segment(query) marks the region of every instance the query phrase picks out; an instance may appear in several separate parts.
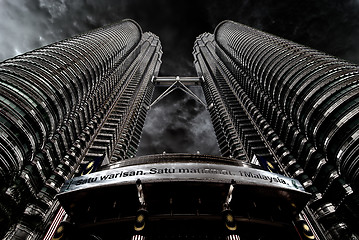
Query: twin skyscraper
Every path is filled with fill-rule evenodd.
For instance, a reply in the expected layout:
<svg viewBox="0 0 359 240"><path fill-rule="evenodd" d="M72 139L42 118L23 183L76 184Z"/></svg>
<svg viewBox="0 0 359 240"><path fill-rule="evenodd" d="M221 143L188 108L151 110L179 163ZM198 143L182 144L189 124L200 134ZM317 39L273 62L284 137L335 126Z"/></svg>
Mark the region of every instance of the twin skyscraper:
<svg viewBox="0 0 359 240"><path fill-rule="evenodd" d="M0 235L6 239L88 239L112 239L115 233L117 239L188 239L358 239L359 209L359 66L306 47L231 21L220 22L213 34L205 33L196 38L193 54L197 78L203 90L222 156L211 156L196 154L165 154L136 157L137 149L160 69L162 52L159 38L151 33L143 33L138 24L130 19L40 48L0 63ZM175 80L184 86L179 77Z"/></svg>

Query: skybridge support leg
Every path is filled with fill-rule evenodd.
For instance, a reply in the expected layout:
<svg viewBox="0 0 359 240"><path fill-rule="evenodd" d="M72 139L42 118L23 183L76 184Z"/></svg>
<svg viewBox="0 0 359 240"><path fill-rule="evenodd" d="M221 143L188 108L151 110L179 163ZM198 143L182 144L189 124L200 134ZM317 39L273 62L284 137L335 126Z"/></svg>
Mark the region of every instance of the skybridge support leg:
<svg viewBox="0 0 359 240"><path fill-rule="evenodd" d="M180 86L180 89L184 92L191 96L198 102L206 108L207 108L207 105L192 91L185 85L181 82L179 82Z"/></svg>
<svg viewBox="0 0 359 240"><path fill-rule="evenodd" d="M177 82L175 82L170 86L159 96L153 101L149 107L150 108L154 105L158 103L161 100L172 92L176 89L176 86Z"/></svg>
<svg viewBox="0 0 359 240"><path fill-rule="evenodd" d="M168 86L168 88L159 96L154 100L148 108L150 108L156 104L165 97L171 93L177 88L181 90L187 94L195 99L195 100L206 108L207 108L207 105L191 90L186 86L196 86L200 85L201 81L202 81L201 78L195 77L184 77L180 78L179 76L176 77L153 77L152 82L157 86Z"/></svg>

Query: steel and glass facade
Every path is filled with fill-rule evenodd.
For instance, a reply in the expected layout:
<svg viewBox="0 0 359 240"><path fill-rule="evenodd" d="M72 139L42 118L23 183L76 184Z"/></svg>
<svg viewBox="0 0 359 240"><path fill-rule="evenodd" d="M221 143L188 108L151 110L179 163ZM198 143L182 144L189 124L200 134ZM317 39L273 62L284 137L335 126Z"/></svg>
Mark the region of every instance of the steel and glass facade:
<svg viewBox="0 0 359 240"><path fill-rule="evenodd" d="M218 25L213 35L206 33L197 38L194 49L195 64L198 75L202 77L204 91L222 155L243 159L258 164L270 171L276 171L298 179L307 190L313 194L308 206L316 221L326 234L336 239L357 236L358 213L359 161L358 155L359 143L358 91L359 67L323 53L229 20Z"/></svg>
<svg viewBox="0 0 359 240"><path fill-rule="evenodd" d="M142 33L138 24L131 20L126 20L120 23L108 26L35 50L5 61L0 64L0 179L1 186L0 209L1 235L8 239L34 237L43 232L60 206L54 197L66 179L71 178L81 165L113 162L135 155L148 105L150 104L153 88L150 79L158 74L162 52L158 37L151 33Z"/></svg>
<svg viewBox="0 0 359 240"><path fill-rule="evenodd" d="M119 239L169 238L180 239L185 236L200 239L344 239L358 239L358 219L359 141L358 66L291 42L231 21L226 21L218 25L214 34L205 33L197 38L194 48L194 64L198 74L196 84L201 83L222 157L193 154L165 154L135 158L146 115L149 108L161 61L162 50L158 37L151 33L142 33L138 24L129 19L120 22L32 51L0 63L0 235L6 239L44 239L50 239L66 210L67 216L55 233L56 239L112 239L115 233Z"/></svg>

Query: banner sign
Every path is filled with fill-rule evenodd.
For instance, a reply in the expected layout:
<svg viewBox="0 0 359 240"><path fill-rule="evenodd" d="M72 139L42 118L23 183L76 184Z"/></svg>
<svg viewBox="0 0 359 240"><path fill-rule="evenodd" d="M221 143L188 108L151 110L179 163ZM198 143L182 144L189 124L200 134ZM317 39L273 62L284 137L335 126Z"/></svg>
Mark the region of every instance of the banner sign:
<svg viewBox="0 0 359 240"><path fill-rule="evenodd" d="M202 182L225 183L231 183L232 179L239 185L249 185L280 188L302 192L306 191L298 180L293 179L274 173L252 168L218 164L196 163L156 163L154 164L147 164L123 167L105 170L81 176L68 180L61 189L59 195L78 190L99 187L134 184L139 178L142 183L171 182Z"/></svg>

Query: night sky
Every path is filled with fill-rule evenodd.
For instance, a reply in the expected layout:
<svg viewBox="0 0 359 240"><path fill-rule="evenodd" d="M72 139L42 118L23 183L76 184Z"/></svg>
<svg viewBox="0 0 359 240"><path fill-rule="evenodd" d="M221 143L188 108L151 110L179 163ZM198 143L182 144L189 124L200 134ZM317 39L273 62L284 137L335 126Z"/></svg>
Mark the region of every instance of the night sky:
<svg viewBox="0 0 359 240"><path fill-rule="evenodd" d="M179 1L169 0L142 1L136 0L0 0L0 57L1 61L19 54L92 29L127 18L133 19L139 23L144 31L151 31L160 37L164 53L160 75L166 76L171 75L189 76L196 75L193 66L192 48L196 37L203 32L212 32L217 24L223 20L230 19L314 48L354 63L359 63L359 0L317 0L313 1L305 0L298 1L290 0L281 1L269 0L220 0L216 1L204 0L183 0ZM198 104L188 96L178 90L151 109L147 117L138 155L167 152L188 152L193 153L197 151L210 154L218 154L218 149L208 114L205 108ZM200 94L200 89L194 89ZM163 90L159 89L156 94Z"/></svg>

